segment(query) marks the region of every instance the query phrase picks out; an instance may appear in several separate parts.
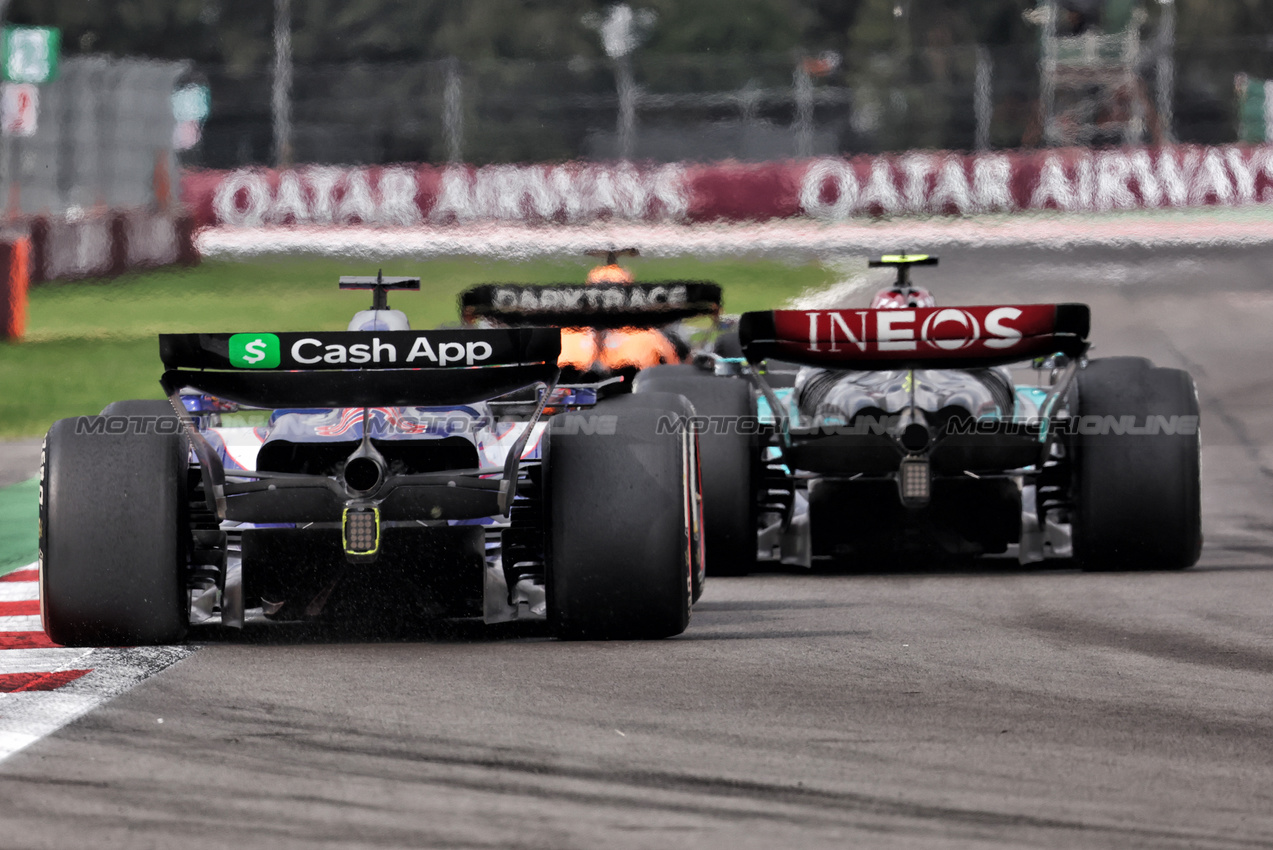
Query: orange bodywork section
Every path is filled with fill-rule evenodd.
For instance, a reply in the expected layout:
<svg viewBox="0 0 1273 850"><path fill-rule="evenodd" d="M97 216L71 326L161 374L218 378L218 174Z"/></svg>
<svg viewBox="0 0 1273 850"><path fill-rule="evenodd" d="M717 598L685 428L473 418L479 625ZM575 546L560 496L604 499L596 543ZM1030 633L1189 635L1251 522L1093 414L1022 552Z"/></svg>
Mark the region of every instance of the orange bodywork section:
<svg viewBox="0 0 1273 850"><path fill-rule="evenodd" d="M562 367L572 367L580 371L587 371L599 366L609 370L631 367L642 369L665 363L678 363L680 359L674 347L664 334L656 330L634 329L602 330L572 328L561 330L561 353L557 364Z"/></svg>
<svg viewBox="0 0 1273 850"><path fill-rule="evenodd" d="M558 362L559 367L572 367L580 371L587 371L597 360L599 347L596 339L598 332L585 328L563 328L560 335L561 343L561 351Z"/></svg>
<svg viewBox="0 0 1273 850"><path fill-rule="evenodd" d="M603 330L587 328L564 328L561 332L561 352L558 362L559 367L572 367L582 372L601 367L609 371L631 366L641 369L665 363L677 363L680 359L673 345L664 334L656 330L627 328L614 330ZM596 266L588 272L587 279L588 284L617 283L625 284L635 282L630 271L616 264Z"/></svg>
<svg viewBox="0 0 1273 850"><path fill-rule="evenodd" d="M621 329L605 332L600 357L601 364L610 370L633 366L642 369L665 363L678 363L679 358L674 347L664 334L656 330Z"/></svg>
<svg viewBox="0 0 1273 850"><path fill-rule="evenodd" d="M616 283L629 284L634 282L634 276L630 271L616 264L610 264L593 267L589 272L585 281L590 284L607 283Z"/></svg>

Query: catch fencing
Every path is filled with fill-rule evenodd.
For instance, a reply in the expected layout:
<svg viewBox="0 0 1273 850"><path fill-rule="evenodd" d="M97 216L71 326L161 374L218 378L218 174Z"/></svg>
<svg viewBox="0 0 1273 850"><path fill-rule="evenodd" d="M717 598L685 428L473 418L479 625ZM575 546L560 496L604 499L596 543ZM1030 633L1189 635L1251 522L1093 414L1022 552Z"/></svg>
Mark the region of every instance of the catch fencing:
<svg viewBox="0 0 1273 850"><path fill-rule="evenodd" d="M89 56L70 58L61 63L57 79L39 87L37 131L32 137L6 137L1 141L5 161L0 171L3 201L10 216L77 214L103 208L116 209L144 207L167 209L176 199L177 162L173 152L174 119L171 94L180 77L190 69L187 63Z"/></svg>
<svg viewBox="0 0 1273 850"><path fill-rule="evenodd" d="M295 65L290 93L291 163L366 164L413 162L489 164L564 161L710 162L731 159L746 162L915 150L1011 150L1050 142L1041 121L1041 53L1037 40L997 45L957 44L891 51L865 51L839 57L748 54L649 55L637 49L622 68L611 59L578 57L560 61L483 60L379 61ZM1239 139L1239 98L1234 77L1273 78L1273 51L1264 35L1170 45L1156 27L1148 27L1140 43L1133 98L1141 114L1134 140L1152 144L1225 144ZM182 156L186 165L219 169L279 164L273 133L272 76L265 57L255 69L200 64L193 72L211 88L212 110L199 145ZM1123 131L1084 136L1092 145L1122 145L1130 139ZM1077 94L1052 91L1058 111ZM1093 114L1094 124L1117 122L1118 116Z"/></svg>
<svg viewBox="0 0 1273 850"><path fill-rule="evenodd" d="M179 211L179 171L173 141L175 126L172 98L175 85L190 69L189 63L85 56L62 61L57 79L39 87L36 132L31 136L6 136L0 139L0 197L11 229L26 231L30 248L29 277L31 282L122 273L126 270L197 261L190 218Z"/></svg>

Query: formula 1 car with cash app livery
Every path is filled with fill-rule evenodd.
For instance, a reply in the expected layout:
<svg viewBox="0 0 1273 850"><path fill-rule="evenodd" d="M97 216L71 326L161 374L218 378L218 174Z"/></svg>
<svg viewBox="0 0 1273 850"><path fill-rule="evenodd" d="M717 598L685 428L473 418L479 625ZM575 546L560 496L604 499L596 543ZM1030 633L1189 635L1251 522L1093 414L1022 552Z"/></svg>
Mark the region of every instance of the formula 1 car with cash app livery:
<svg viewBox="0 0 1273 850"><path fill-rule="evenodd" d="M346 331L165 334L159 338L166 401L116 401L98 415L58 420L45 436L40 513L40 589L44 628L63 645L152 644L180 641L192 622L242 626L246 619L301 621L388 618L394 610L425 618L546 621L556 636L579 639L637 639L670 637L684 631L703 582L702 498L696 437L658 429L659 420L692 412L680 395L615 393L613 384L560 381L560 331L555 328L471 328L417 331L387 301L389 291L419 290L418 278L341 278L341 288L373 291L372 309L358 312ZM263 425L223 426L228 415L269 417ZM627 302L623 309L638 318L649 306Z"/></svg>

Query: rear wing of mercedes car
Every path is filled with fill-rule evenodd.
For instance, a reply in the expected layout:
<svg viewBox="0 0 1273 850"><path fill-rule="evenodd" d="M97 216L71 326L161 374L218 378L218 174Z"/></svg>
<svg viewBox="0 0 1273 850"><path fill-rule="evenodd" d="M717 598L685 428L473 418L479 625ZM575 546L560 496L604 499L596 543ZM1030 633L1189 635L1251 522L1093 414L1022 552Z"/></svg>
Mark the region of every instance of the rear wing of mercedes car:
<svg viewBox="0 0 1273 850"><path fill-rule="evenodd" d="M1032 304L894 309L786 310L744 313L739 322L739 338L746 359L752 366L772 357L799 365L851 370L914 369L969 369L1005 365L1064 353L1071 359L1056 374L1048 394L1040 405L1040 418L1049 420L1067 391L1082 357L1089 348L1090 312L1086 304ZM747 369L748 374L766 398L777 419L780 438L786 446L791 443L791 427L785 409L758 369Z"/></svg>
<svg viewBox="0 0 1273 850"><path fill-rule="evenodd" d="M465 322L487 319L506 326L636 328L657 327L699 316L718 316L722 305L721 286L707 281L674 280L640 283L604 284L544 284L540 285L493 283L472 288L460 294L460 313Z"/></svg>
<svg viewBox="0 0 1273 850"><path fill-rule="evenodd" d="M1089 347L1090 311L1086 304L1030 304L896 309L784 310L744 313L739 322L739 336L745 356L753 364L771 357L803 365L862 370L909 368L976 368L1007 364L1059 353L1079 358Z"/></svg>

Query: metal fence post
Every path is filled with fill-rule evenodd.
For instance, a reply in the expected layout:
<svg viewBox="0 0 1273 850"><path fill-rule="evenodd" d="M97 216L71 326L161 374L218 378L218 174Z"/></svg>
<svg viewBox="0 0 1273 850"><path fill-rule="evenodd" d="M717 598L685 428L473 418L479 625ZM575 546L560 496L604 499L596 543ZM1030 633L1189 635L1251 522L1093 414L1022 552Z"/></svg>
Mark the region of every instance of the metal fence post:
<svg viewBox="0 0 1273 850"><path fill-rule="evenodd" d="M1048 0L1044 6L1045 19L1044 24L1042 66L1040 70L1040 97L1039 102L1042 139L1045 145L1054 145L1059 141L1054 115L1058 53L1057 38L1058 9L1055 2Z"/></svg>
<svg viewBox="0 0 1273 850"><path fill-rule="evenodd" d="M632 159L635 143L636 111L639 93L634 81L630 56L640 41L644 32L655 21L655 14L649 10L635 11L625 3L618 3L610 6L605 18L596 13L585 14L583 21L586 25L597 29L601 36L604 50L614 63L618 104L618 114L616 131L619 159L624 160Z"/></svg>
<svg viewBox="0 0 1273 850"><path fill-rule="evenodd" d="M8 197L12 192L15 185L15 179L11 172L12 151L11 146L12 142L10 137L6 134L0 136L0 186L3 193L0 197L0 202L8 206ZM0 31L2 33L10 0L0 0Z"/></svg>
<svg viewBox="0 0 1273 850"><path fill-rule="evenodd" d="M805 158L812 156L813 140L813 88L811 76L801 64L796 67L793 76L793 93L796 109L793 129L795 137L796 157Z"/></svg>
<svg viewBox="0 0 1273 850"><path fill-rule="evenodd" d="M630 58L627 53L615 58L616 80L619 109L617 127L619 158L626 161L632 158L635 141L636 107L637 92L633 77Z"/></svg>
<svg viewBox="0 0 1273 850"><path fill-rule="evenodd" d="M993 63L986 46L978 45L975 49L974 111L976 124L974 148L983 151L990 149L990 127L993 114L992 79Z"/></svg>
<svg viewBox="0 0 1273 850"><path fill-rule="evenodd" d="M292 62L290 8L291 0L275 0L274 46L275 52L272 99L274 151L275 165L280 168L290 168L292 157L291 91L292 81Z"/></svg>
<svg viewBox="0 0 1273 850"><path fill-rule="evenodd" d="M460 74L458 58L452 57L446 60L443 112L443 119L448 161L454 163L462 162L463 114L462 81Z"/></svg>
<svg viewBox="0 0 1273 850"><path fill-rule="evenodd" d="M1162 143L1169 144L1175 142L1173 127L1174 57L1174 31L1175 27L1174 12L1174 0L1158 0L1161 7L1160 32L1156 70L1156 93L1158 120L1162 135Z"/></svg>

